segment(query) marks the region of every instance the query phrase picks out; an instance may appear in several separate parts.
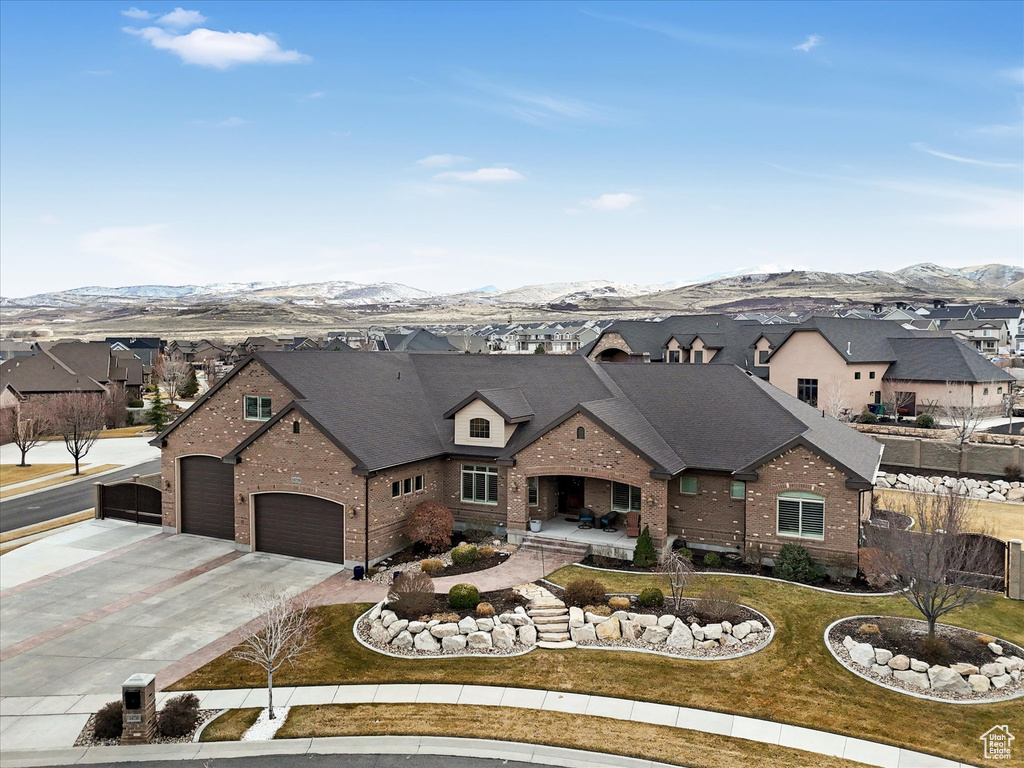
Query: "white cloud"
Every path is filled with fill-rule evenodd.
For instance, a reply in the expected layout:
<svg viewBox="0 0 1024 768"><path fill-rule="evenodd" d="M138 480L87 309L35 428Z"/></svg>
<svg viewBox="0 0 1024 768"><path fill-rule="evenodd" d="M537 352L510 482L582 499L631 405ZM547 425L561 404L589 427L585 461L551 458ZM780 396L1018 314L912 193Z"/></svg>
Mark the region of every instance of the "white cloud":
<svg viewBox="0 0 1024 768"><path fill-rule="evenodd" d="M1001 124L994 124L982 126L973 129L972 133L983 136L996 138L1017 136L1024 132L1024 123L1019 123L1015 125Z"/></svg>
<svg viewBox="0 0 1024 768"><path fill-rule="evenodd" d="M933 156L944 159L960 163L997 168L1017 168L1021 166L1015 163L988 161L975 159L951 154L931 149L920 143L913 143L911 146L915 149Z"/></svg>
<svg viewBox="0 0 1024 768"><path fill-rule="evenodd" d="M251 121L235 116L233 116L226 119L217 121L201 120L196 120L192 121L192 125L203 126L208 126L224 128L230 128L248 125Z"/></svg>
<svg viewBox="0 0 1024 768"><path fill-rule="evenodd" d="M640 196L628 193L608 193L593 199L584 200L579 204L596 210L605 211L617 211L624 210L639 202L642 198Z"/></svg>
<svg viewBox="0 0 1024 768"><path fill-rule="evenodd" d="M523 176L518 172L508 168L482 168L475 171L452 171L436 174L433 178L441 180L450 180L464 182L494 182L523 180Z"/></svg>
<svg viewBox="0 0 1024 768"><path fill-rule="evenodd" d="M416 163L417 166L429 168L443 168L450 167L456 164L466 162L471 158L449 154L436 154L419 159Z"/></svg>
<svg viewBox="0 0 1024 768"><path fill-rule="evenodd" d="M320 91L316 91L309 94L304 98L309 99L318 99L323 97L324 93Z"/></svg>
<svg viewBox="0 0 1024 768"><path fill-rule="evenodd" d="M816 34L810 34L804 42L793 47L793 50L798 50L806 53L811 51L814 48L822 44L822 38Z"/></svg>
<svg viewBox="0 0 1024 768"><path fill-rule="evenodd" d="M195 29L184 35L173 34L157 27L148 27L141 29L125 27L123 31L140 37L159 50L166 50L178 56L184 63L223 69L239 64L262 63L278 64L307 62L312 58L295 50L282 50L276 41L267 35L241 32L223 32L202 28Z"/></svg>
<svg viewBox="0 0 1024 768"><path fill-rule="evenodd" d="M1024 85L1024 67L1018 67L1009 69L1003 70L998 73L1000 77L1018 85Z"/></svg>
<svg viewBox="0 0 1024 768"><path fill-rule="evenodd" d="M181 30L202 24L207 19L199 11L193 10L186 10L177 6L174 10L158 18L155 23L164 27L170 27Z"/></svg>
<svg viewBox="0 0 1024 768"><path fill-rule="evenodd" d="M130 7L129 9L121 11L121 14L126 17L137 20L147 20L153 18L155 14L135 7Z"/></svg>

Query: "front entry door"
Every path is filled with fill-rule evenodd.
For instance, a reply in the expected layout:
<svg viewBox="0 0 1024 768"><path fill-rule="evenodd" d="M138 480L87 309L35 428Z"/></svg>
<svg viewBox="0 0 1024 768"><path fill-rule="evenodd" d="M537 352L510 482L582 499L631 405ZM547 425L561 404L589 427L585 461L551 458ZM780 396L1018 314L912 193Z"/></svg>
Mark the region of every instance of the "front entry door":
<svg viewBox="0 0 1024 768"><path fill-rule="evenodd" d="M558 509L561 514L577 514L584 506L584 478L571 476L558 476Z"/></svg>

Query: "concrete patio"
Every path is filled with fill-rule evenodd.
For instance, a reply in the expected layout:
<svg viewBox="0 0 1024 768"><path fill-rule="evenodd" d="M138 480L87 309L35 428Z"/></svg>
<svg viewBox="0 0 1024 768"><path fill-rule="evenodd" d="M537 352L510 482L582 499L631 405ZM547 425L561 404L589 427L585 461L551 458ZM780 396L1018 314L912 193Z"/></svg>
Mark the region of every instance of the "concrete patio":
<svg viewBox="0 0 1024 768"><path fill-rule="evenodd" d="M537 532L508 531L508 542L518 544L528 537L532 540L541 539L589 545L592 554L631 560L637 539L626 536L625 515L620 515L615 532L597 528L579 528L579 522L559 516L543 521L541 531Z"/></svg>

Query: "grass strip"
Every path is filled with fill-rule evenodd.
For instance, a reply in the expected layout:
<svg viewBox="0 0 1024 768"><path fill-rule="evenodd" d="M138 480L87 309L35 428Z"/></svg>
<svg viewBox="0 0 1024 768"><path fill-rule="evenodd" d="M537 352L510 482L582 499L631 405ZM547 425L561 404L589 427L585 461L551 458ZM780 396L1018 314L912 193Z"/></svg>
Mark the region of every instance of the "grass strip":
<svg viewBox="0 0 1024 768"><path fill-rule="evenodd" d="M109 470L116 469L122 466L117 464L104 464L81 471L79 475L62 475L44 480L34 483L5 491L0 491L0 499L11 497L17 495L64 484L74 481Z"/></svg>
<svg viewBox="0 0 1024 768"><path fill-rule="evenodd" d="M0 465L0 487L11 485L32 480L49 475L74 469L73 463L56 463L54 464L31 464L24 467L8 464Z"/></svg>
<svg viewBox="0 0 1024 768"><path fill-rule="evenodd" d="M258 707L253 708L232 709L210 722L203 731L200 737L200 742L236 741L240 740L243 734L254 724L262 710Z"/></svg>

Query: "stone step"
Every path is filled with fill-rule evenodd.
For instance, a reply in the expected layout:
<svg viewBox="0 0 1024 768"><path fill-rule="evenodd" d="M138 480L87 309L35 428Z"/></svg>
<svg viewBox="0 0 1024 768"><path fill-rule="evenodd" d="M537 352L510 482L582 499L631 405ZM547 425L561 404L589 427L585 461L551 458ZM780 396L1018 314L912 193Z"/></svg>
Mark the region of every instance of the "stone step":
<svg viewBox="0 0 1024 768"><path fill-rule="evenodd" d="M552 624L563 623L567 621L567 612L560 615L530 617L533 619L533 623L538 626Z"/></svg>
<svg viewBox="0 0 1024 768"><path fill-rule="evenodd" d="M552 634L550 633L561 634L568 633L569 629L568 621L564 621L557 624L539 624L535 625L537 632L544 634Z"/></svg>
<svg viewBox="0 0 1024 768"><path fill-rule="evenodd" d="M577 647L576 643L571 640L565 640L557 642L547 641L538 641L536 644L537 647L543 649L572 649Z"/></svg>
<svg viewBox="0 0 1024 768"><path fill-rule="evenodd" d="M538 632L538 639L542 641L551 642L562 642L570 639L570 636L568 632Z"/></svg>
<svg viewBox="0 0 1024 768"><path fill-rule="evenodd" d="M541 617L555 617L569 614L567 608L548 608L546 609L540 609L528 610L527 612L529 616L534 618Z"/></svg>

